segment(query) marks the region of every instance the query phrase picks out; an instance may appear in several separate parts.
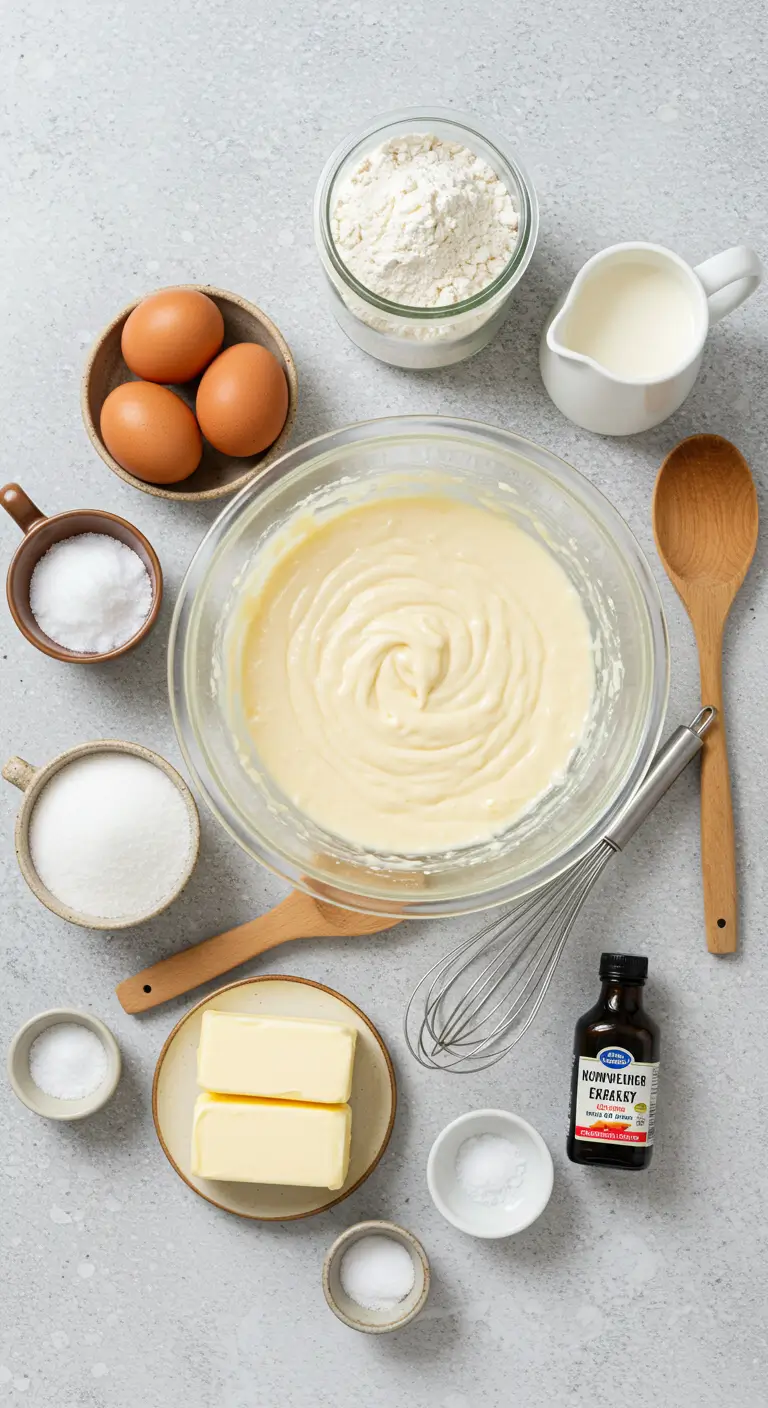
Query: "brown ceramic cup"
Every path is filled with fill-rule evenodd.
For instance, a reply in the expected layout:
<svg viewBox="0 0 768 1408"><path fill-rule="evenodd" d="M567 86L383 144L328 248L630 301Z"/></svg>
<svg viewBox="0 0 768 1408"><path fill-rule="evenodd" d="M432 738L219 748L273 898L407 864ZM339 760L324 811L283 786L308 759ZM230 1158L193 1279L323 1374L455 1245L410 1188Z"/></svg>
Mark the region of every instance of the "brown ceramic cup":
<svg viewBox="0 0 768 1408"><path fill-rule="evenodd" d="M93 663L116 659L130 650L146 637L157 619L162 601L163 580L160 562L150 543L138 529L118 516L99 510L77 510L58 513L47 518L17 483L10 483L0 489L0 503L25 535L9 566L6 587L8 604L15 623L28 641L45 654L58 660L79 663ZM29 597L31 576L37 563L49 548L63 539L89 533L108 535L125 544L139 556L149 575L152 588L152 604L149 614L137 632L122 645L109 652L97 653L78 653L60 646L41 630L32 612Z"/></svg>

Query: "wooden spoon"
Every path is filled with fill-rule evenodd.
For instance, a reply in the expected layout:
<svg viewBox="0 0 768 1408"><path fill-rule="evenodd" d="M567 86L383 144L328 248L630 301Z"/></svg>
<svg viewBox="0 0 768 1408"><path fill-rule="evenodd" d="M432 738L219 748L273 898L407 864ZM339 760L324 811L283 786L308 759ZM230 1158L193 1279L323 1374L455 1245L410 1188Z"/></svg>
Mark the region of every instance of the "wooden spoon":
<svg viewBox="0 0 768 1408"><path fill-rule="evenodd" d="M155 964L121 983L115 990L123 1009L129 1013L143 1012L185 993L272 948L288 941L301 938L358 936L382 931L394 927L400 920L346 910L332 904L325 904L303 893L294 892L265 915L187 948Z"/></svg>
<svg viewBox="0 0 768 1408"><path fill-rule="evenodd" d="M711 953L733 953L737 947L737 898L734 829L722 695L722 645L725 622L754 555L758 529L758 502L748 463L733 445L717 435L699 434L682 441L666 458L657 477L653 502L653 527L660 557L691 618L698 647L702 697L717 708L717 720L708 734L701 758L701 820L703 885L707 944Z"/></svg>

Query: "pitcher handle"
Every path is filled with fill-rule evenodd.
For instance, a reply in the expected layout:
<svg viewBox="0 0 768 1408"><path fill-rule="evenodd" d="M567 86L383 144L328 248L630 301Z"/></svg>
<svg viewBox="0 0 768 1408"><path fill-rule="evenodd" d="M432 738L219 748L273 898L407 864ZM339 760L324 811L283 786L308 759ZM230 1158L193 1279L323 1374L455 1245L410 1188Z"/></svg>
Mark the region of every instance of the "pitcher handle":
<svg viewBox="0 0 768 1408"><path fill-rule="evenodd" d="M719 253L695 267L694 271L703 285L709 304L710 324L715 323L734 310L756 291L764 275L762 264L756 253L746 246L736 246Z"/></svg>

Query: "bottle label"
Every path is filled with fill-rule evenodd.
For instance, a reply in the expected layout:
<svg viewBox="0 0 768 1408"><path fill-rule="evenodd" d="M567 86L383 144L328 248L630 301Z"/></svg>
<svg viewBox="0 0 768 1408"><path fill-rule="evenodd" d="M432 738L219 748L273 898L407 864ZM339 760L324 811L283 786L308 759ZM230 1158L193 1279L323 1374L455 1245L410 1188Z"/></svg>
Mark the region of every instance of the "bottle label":
<svg viewBox="0 0 768 1408"><path fill-rule="evenodd" d="M575 1138L584 1141L636 1145L651 1145L653 1141L659 1063L637 1062L625 1048L614 1044L603 1048L595 1058L579 1057L575 1107Z"/></svg>

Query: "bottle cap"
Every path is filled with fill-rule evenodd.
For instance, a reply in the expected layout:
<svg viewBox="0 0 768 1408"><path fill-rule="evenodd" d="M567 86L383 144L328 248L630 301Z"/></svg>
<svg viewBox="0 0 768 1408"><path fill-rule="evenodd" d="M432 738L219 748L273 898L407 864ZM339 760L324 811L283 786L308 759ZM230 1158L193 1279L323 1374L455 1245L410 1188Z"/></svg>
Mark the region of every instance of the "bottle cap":
<svg viewBox="0 0 768 1408"><path fill-rule="evenodd" d="M641 984L645 982L648 970L648 957L610 952L601 953L599 973L600 979L612 979L632 984Z"/></svg>

